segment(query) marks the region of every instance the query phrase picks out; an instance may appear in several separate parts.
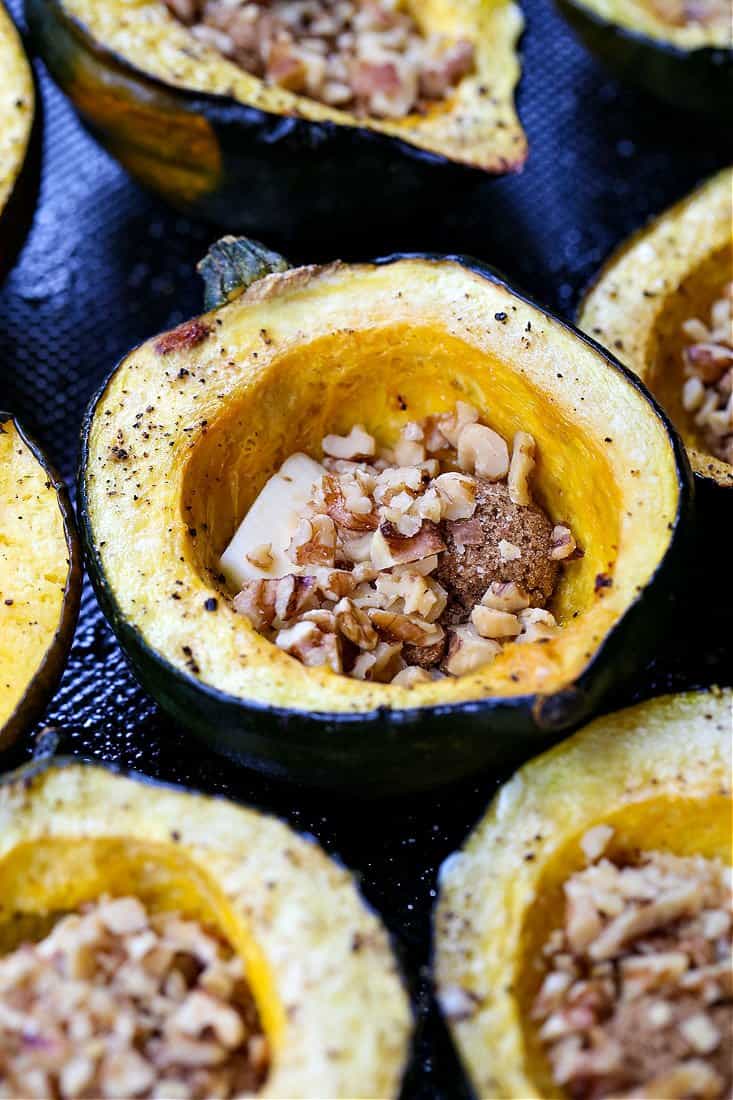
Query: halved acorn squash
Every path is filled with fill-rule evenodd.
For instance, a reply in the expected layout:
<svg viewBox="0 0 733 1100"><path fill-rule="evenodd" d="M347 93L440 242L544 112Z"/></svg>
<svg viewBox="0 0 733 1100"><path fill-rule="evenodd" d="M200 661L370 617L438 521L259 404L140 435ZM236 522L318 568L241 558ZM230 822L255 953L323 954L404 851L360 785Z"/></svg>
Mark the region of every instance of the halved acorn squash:
<svg viewBox="0 0 733 1100"><path fill-rule="evenodd" d="M0 751L10 746L43 712L58 683L73 639L80 599L82 558L71 505L64 485L37 447L8 414L0 412Z"/></svg>
<svg viewBox="0 0 733 1100"><path fill-rule="evenodd" d="M80 506L90 571L103 608L144 685L168 711L220 752L293 779L373 793L431 787L489 764L527 756L588 716L603 695L653 650L669 601L669 587L679 581L680 540L689 503L690 477L683 450L641 385L604 351L512 290L489 270L466 260L417 256L369 264L300 268L261 278L233 302L142 345L123 359L89 409L83 429ZM534 494L555 522L569 521L585 555L565 570L551 608L564 628L553 642L508 647L494 663L471 675L408 687L361 682L322 668L307 668L259 635L233 608L220 573L219 557L266 480L294 450L318 455L321 437L362 422L381 444L392 440L405 422L454 408L457 398L471 403L504 438L521 429L534 433L540 455Z"/></svg>
<svg viewBox="0 0 733 1100"><path fill-rule="evenodd" d="M607 853L610 859L638 850L664 850L680 856L701 855L731 863L731 714L732 692L665 696L599 719L571 739L525 766L501 789L462 851L446 860L440 873L440 895L435 918L435 971L438 995L476 1095L494 1099L563 1097L553 1080L529 1014L544 974L536 961L551 931L562 923L564 881L587 862L580 841L596 825L610 825L614 831Z"/></svg>
<svg viewBox="0 0 733 1100"><path fill-rule="evenodd" d="M682 352L685 342L680 325L690 317L708 318L712 302L720 295L721 287L733 277L733 169L722 171L622 244L601 269L579 307L578 324L582 329L608 347L647 384L669 414L686 443L693 470L699 477L733 489L733 467L704 450L692 419L682 406L683 363Z"/></svg>
<svg viewBox="0 0 733 1100"><path fill-rule="evenodd" d="M32 220L38 190L40 161L40 128L36 121L36 99L32 71L26 58L20 38L8 13L0 0L0 133L0 278L8 273Z"/></svg>
<svg viewBox="0 0 733 1100"><path fill-rule="evenodd" d="M24 940L42 938L57 918L103 895L136 897L152 911L176 910L218 930L245 962L245 972L270 1046L271 1064L261 1097L396 1097L407 1059L412 1015L385 929L361 898L350 874L319 848L276 819L226 801L155 784L144 777L115 775L109 769L49 758L0 779L0 954L13 950Z"/></svg>
<svg viewBox="0 0 733 1100"><path fill-rule="evenodd" d="M524 22L515 0L430 0L409 5L422 29L469 39L476 46L476 72L462 80L451 98L426 112L395 121L358 118L303 96L264 84L194 37L158 0L26 0L27 15L38 49L53 76L106 147L137 178L177 206L231 228L286 238L322 238L325 230L366 228L404 219L439 196L445 203L453 186L473 185L476 175L456 166L467 166L498 174L521 167L526 155L526 142L512 99L520 73L516 45Z"/></svg>
<svg viewBox="0 0 733 1100"><path fill-rule="evenodd" d="M557 7L587 48L595 54L621 79L628 80L674 106L692 109L725 120L733 92L733 35L729 16L705 23L699 19L685 19L685 5L680 4L680 13L670 13L672 2L661 0L556 0Z"/></svg>

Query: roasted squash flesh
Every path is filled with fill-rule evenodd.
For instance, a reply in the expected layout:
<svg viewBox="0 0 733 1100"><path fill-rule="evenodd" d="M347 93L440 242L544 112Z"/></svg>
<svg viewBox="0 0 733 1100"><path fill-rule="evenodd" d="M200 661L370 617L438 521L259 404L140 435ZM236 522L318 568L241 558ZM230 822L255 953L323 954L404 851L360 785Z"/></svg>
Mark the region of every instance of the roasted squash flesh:
<svg viewBox="0 0 733 1100"><path fill-rule="evenodd" d="M610 348L647 383L669 414L686 443L695 472L733 486L733 471L729 465L706 451L691 414L682 406L683 350L687 342L682 331L683 322L691 318L708 318L711 306L731 278L733 270L733 171L726 169L629 240L610 258L582 303L578 317L580 327Z"/></svg>
<svg viewBox="0 0 733 1100"><path fill-rule="evenodd" d="M264 279L235 302L133 352L117 370L96 404L89 427L82 493L96 561L123 618L162 659L230 695L302 710L364 711L555 691L577 679L606 637L654 574L670 542L680 503L680 473L667 430L657 411L599 351L501 285L454 262L414 259L373 266L301 269ZM220 555L263 485L289 454L300 450L317 455L322 436L363 423L382 445L392 442L405 422L452 409L458 398L477 407L483 420L507 439L520 429L535 436L540 461L534 479L536 498L556 523L569 522L585 556L566 568L551 607L564 629L551 643L509 647L491 666L460 679L405 687L347 681L324 668L305 668L261 637L230 605L218 576ZM215 615L202 610L211 596L219 597Z"/></svg>
<svg viewBox="0 0 733 1100"><path fill-rule="evenodd" d="M19 36L4 6L0 2L0 70L2 77L0 84L0 215L3 210L16 184L24 163L34 118L34 92L31 71L22 48ZM2 258L2 243L0 239L0 261Z"/></svg>
<svg viewBox="0 0 733 1100"><path fill-rule="evenodd" d="M329 860L315 844L304 840L276 820L230 804L117 776L106 770L69 763L48 768L29 782L6 780L0 787L0 952L9 952L25 939L42 937L58 917L104 895L135 896L152 912L177 911L216 928L245 962L245 972L273 1053L270 1073L259 1096L395 1096L403 1069L410 1022L409 1008L383 927L361 901L348 873ZM355 938L363 947L352 951Z"/></svg>
<svg viewBox="0 0 733 1100"><path fill-rule="evenodd" d="M100 5L92 0L63 0L63 8L97 41L140 71L174 87L216 94L269 113L344 126L356 125L405 141L427 151L492 171L508 163L522 163L527 148L512 100L520 70L515 48L524 23L518 6L510 0L484 0L480 2L436 0L409 5L422 31L441 33L453 39L466 38L476 45L476 71L462 81L450 98L425 112L399 120L356 119L346 112L278 87L268 86L192 36L189 30L178 22L160 0L118 0ZM110 88L106 121L101 104L88 104L97 120L108 132L133 126L135 113L145 108L128 92L126 97L123 79L116 88ZM82 69L73 77L69 92L83 111L85 104L84 88L88 76ZM186 162L193 153L183 145L177 155L166 157L170 169L180 159ZM202 131L199 153L214 150ZM141 133L142 142L154 142L154 133Z"/></svg>
<svg viewBox="0 0 733 1100"><path fill-rule="evenodd" d="M70 644L78 604L79 572L80 566L70 526L69 509L59 494L63 491L12 419L0 419L0 750L13 739L26 711L38 711L56 678L59 652Z"/></svg>
<svg viewBox="0 0 733 1100"><path fill-rule="evenodd" d="M538 963L550 931L562 925L564 882L588 862L580 843L592 827L609 824L614 831L606 856L621 863L641 852L659 850L682 856L699 855L732 863L731 742L731 692L718 695L704 693L664 697L600 719L562 745L527 765L503 788L462 852L450 858L442 869L440 898L436 917L437 983L458 1048L478 1096L543 1098L564 1096L554 1083L530 1012L545 972ZM457 989L468 995L477 1007L460 1018L449 1010Z"/></svg>

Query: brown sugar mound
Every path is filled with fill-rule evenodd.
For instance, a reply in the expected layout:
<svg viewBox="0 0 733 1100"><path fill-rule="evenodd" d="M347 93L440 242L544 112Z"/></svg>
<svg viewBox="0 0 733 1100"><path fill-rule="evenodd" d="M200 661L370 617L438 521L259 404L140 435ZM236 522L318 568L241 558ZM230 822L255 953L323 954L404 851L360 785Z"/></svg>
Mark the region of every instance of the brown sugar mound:
<svg viewBox="0 0 733 1100"><path fill-rule="evenodd" d="M441 555L435 577L448 591L453 602L458 602L466 609L465 618L480 600L491 582L514 582L527 592L533 607L545 607L552 594L558 574L558 562L550 559L553 525L545 513L536 505L522 506L512 503L506 484L477 479L476 509L472 520L442 523L441 529L447 550ZM506 555L515 553L500 543L507 543L520 552L513 560Z"/></svg>

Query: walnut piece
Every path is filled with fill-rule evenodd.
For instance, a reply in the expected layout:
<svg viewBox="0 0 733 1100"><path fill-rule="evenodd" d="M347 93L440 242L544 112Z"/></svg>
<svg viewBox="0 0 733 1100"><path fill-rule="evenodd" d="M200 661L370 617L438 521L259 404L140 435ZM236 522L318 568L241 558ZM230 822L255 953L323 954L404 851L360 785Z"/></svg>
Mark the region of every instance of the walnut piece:
<svg viewBox="0 0 733 1100"><path fill-rule="evenodd" d="M449 631L449 642L448 653L443 666L451 675L460 676L471 673L492 662L501 651L501 647L497 642L483 638L479 635L472 625L457 626Z"/></svg>
<svg viewBox="0 0 733 1100"><path fill-rule="evenodd" d="M462 429L458 441L458 461L462 470L472 473L491 482L499 481L506 477L509 469L509 454L506 442L500 435L483 424L471 424Z"/></svg>
<svg viewBox="0 0 733 1100"><path fill-rule="evenodd" d="M513 638L520 634L521 626L517 616L507 611L498 610L479 604L473 608L471 615L471 621L480 637L491 639Z"/></svg>
<svg viewBox="0 0 733 1100"><path fill-rule="evenodd" d="M550 556L552 560L558 561L567 559L575 553L576 549L576 541L569 528L563 525L557 525L553 528L551 544Z"/></svg>
<svg viewBox="0 0 733 1100"><path fill-rule="evenodd" d="M474 478L457 472L450 472L440 475L435 479L434 484L441 501L441 518L452 521L469 519L473 516L476 505L476 482Z"/></svg>
<svg viewBox="0 0 733 1100"><path fill-rule="evenodd" d="M376 452L376 443L374 439L366 430L363 425L358 424L353 426L347 436L327 435L322 442L323 451L327 455L338 459L355 460L374 456Z"/></svg>
<svg viewBox="0 0 733 1100"><path fill-rule="evenodd" d="M514 436L512 457L508 472L507 483L510 499L515 505L527 506L532 503L529 480L535 464L535 453L536 447L534 438L528 433L519 430Z"/></svg>

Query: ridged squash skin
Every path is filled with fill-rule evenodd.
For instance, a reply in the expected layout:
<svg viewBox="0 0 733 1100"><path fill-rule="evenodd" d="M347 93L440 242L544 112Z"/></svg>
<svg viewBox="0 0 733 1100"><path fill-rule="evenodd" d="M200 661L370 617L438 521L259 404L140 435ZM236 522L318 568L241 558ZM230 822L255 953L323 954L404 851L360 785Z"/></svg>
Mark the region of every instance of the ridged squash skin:
<svg viewBox="0 0 733 1100"><path fill-rule="evenodd" d="M19 35L4 5L0 0L0 153L0 281L7 275L15 260L33 220L40 179L41 144L41 121L33 75Z"/></svg>
<svg viewBox="0 0 733 1100"><path fill-rule="evenodd" d="M502 788L460 852L449 857L441 869L439 899L435 916L435 978L438 996L475 1095L500 1100L561 1100L565 1094L555 1086L529 1013L544 974L537 961L551 931L562 923L564 881L586 863L580 842L589 829L604 823L614 830L607 853L612 860L639 850L665 850L681 856L701 855L731 863L733 804L731 800L731 745L733 729L733 691L663 696L599 719L562 744L526 765Z"/></svg>
<svg viewBox="0 0 733 1100"><path fill-rule="evenodd" d="M233 230L281 240L307 239L314 243L342 232L373 232L375 226L404 223L430 208L471 192L485 172L497 175L520 168L527 154L526 139L514 107L514 90L521 72L516 47L524 22L515 0L430 0L412 5L423 28L468 38L476 44L477 66L448 100L422 114L395 121L360 118L265 84L196 39L156 0L26 0L27 17L37 47L52 75L103 144L135 177L179 208Z"/></svg>
<svg viewBox="0 0 733 1100"><path fill-rule="evenodd" d="M174 910L214 926L241 956L271 1050L271 1069L258 1097L283 1098L397 1097L407 1058L412 1024L409 1004L386 931L361 898L350 874L314 844L277 820L252 809L72 760L49 758L0 779L0 954L12 950L25 940L43 937L58 917L104 895L137 897L152 911Z"/></svg>
<svg viewBox="0 0 733 1100"><path fill-rule="evenodd" d="M676 26L664 21L651 5L638 0L556 0L557 8L587 48L593 53L620 79L630 81L669 105L710 116L725 124L733 94L733 45L730 27L714 30L699 23Z"/></svg>
<svg viewBox="0 0 733 1100"><path fill-rule="evenodd" d="M369 264L298 268L263 278L232 302L143 345L124 358L90 406L83 432L79 502L90 573L104 611L142 683L173 716L212 747L241 762L293 780L371 795L430 788L486 767L526 759L590 716L599 701L656 648L680 574L685 526L690 506L690 474L681 445L640 384L604 351L509 288L495 273L467 259L414 256ZM322 436L363 422L382 444L392 441L404 422L455 407L457 398L469 402L507 439L520 429L534 433L541 458L535 481L536 497L556 522L570 522L585 555L564 570L552 607L564 629L550 643L509 646L495 662L468 676L406 687L353 680L322 668L307 668L263 638L233 608L220 576L219 557L265 481L296 450L318 456Z"/></svg>
<svg viewBox="0 0 733 1100"><path fill-rule="evenodd" d="M65 486L40 449L9 414L0 411L0 751L7 749L42 715L59 682L73 638L79 608L82 572L82 555L72 509Z"/></svg>
<svg viewBox="0 0 733 1100"><path fill-rule="evenodd" d="M614 251L594 279L579 306L577 320L580 328L606 346L646 383L669 414L688 447L692 467L699 480L727 489L728 508L733 504L733 467L705 451L690 416L682 407L681 392L684 379L682 351L686 343L680 324L690 316L708 320L711 303L717 298L723 285L733 277L733 169L724 169L638 231Z"/></svg>

